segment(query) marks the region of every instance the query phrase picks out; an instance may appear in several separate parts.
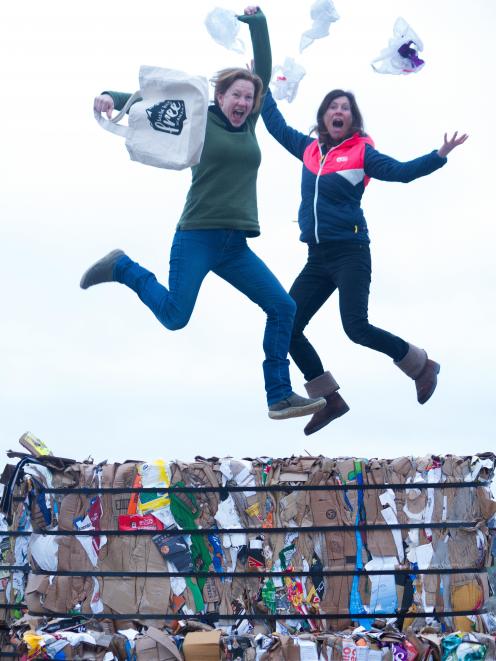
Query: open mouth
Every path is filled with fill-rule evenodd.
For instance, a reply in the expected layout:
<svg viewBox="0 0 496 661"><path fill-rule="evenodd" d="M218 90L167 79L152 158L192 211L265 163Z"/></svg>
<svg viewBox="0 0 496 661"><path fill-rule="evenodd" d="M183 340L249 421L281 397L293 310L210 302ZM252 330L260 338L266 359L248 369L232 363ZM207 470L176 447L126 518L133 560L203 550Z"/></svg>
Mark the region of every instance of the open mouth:
<svg viewBox="0 0 496 661"><path fill-rule="evenodd" d="M343 120L339 118L336 118L332 120L332 126L335 128L343 128L344 124Z"/></svg>
<svg viewBox="0 0 496 661"><path fill-rule="evenodd" d="M244 111L236 110L234 110L233 113L233 117L237 119L242 119L244 116Z"/></svg>

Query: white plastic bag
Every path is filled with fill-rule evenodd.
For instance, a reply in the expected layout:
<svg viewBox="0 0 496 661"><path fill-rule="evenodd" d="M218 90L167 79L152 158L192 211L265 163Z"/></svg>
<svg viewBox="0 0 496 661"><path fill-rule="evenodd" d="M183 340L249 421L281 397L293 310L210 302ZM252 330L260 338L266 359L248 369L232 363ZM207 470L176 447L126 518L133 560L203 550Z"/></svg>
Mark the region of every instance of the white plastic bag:
<svg viewBox="0 0 496 661"><path fill-rule="evenodd" d="M59 546L57 536L44 536L39 534L33 533L30 539L30 552L36 563L41 570L50 571L56 571L58 566L58 554Z"/></svg>
<svg viewBox="0 0 496 661"><path fill-rule="evenodd" d="M119 114L110 120L103 117L99 112L95 111L95 118L104 129L126 138L126 145L131 159L156 167L180 170L199 163L204 141L208 108L208 84L206 78L198 76L191 76L181 71L150 66L142 66L139 73L140 89L133 95ZM129 109L128 127L118 123Z"/></svg>
<svg viewBox="0 0 496 661"><path fill-rule="evenodd" d="M311 8L311 16L313 23L311 28L302 34L300 42L300 53L307 47L312 44L315 39L322 38L329 34L329 28L331 23L336 21L340 18L333 4L332 0L316 0Z"/></svg>
<svg viewBox="0 0 496 661"><path fill-rule="evenodd" d="M378 57L372 61L371 65L376 72L380 73L397 75L418 72L424 66L425 62L418 57L418 52L423 50L423 43L417 35L404 19L399 17L395 22L393 29L393 37L390 39L387 47L383 49Z"/></svg>
<svg viewBox="0 0 496 661"><path fill-rule="evenodd" d="M274 87L273 92L275 99L280 100L286 99L290 103L293 101L297 93L299 83L306 73L304 67L296 63L294 59L286 57L283 65L278 65L273 68L271 81Z"/></svg>
<svg viewBox="0 0 496 661"><path fill-rule="evenodd" d="M237 36L239 31L240 25L235 13L229 10L217 7L208 14L205 20L206 27L210 35L216 42L225 47L236 52L241 53L245 53L245 47L243 41Z"/></svg>

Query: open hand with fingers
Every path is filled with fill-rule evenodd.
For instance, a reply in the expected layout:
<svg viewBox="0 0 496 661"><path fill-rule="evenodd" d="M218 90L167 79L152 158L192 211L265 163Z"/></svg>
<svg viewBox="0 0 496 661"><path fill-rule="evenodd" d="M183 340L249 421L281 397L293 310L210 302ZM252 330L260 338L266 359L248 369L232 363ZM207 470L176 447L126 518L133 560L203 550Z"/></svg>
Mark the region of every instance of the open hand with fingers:
<svg viewBox="0 0 496 661"><path fill-rule="evenodd" d="M449 140L446 132L444 135L444 143L438 151L438 155L443 158L447 157L448 154L456 147L464 143L468 139L468 134L464 134L458 137L458 132L455 132Z"/></svg>
<svg viewBox="0 0 496 661"><path fill-rule="evenodd" d="M259 10L259 7L257 6L249 6L244 9L244 14L247 15L252 15L256 14Z"/></svg>

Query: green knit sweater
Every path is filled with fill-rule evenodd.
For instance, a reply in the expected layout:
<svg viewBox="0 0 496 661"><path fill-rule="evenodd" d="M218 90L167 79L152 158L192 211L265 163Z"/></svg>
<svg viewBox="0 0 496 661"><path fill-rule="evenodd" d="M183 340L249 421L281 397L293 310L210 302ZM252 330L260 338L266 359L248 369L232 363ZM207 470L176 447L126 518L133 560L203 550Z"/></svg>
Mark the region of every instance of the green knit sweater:
<svg viewBox="0 0 496 661"><path fill-rule="evenodd" d="M261 155L255 134L255 127L259 113L250 115L240 130L230 131L223 117L214 112L208 112L204 146L199 164L192 168L192 181L178 226L182 230L205 229L233 229L246 231L247 236L255 237L260 234L258 219L256 186L257 174L261 159ZM262 78L265 93L270 81L272 64L269 36L265 16L259 11L255 14L238 16L239 20L249 25L253 48L255 72ZM122 108L130 95L109 91L117 110Z"/></svg>

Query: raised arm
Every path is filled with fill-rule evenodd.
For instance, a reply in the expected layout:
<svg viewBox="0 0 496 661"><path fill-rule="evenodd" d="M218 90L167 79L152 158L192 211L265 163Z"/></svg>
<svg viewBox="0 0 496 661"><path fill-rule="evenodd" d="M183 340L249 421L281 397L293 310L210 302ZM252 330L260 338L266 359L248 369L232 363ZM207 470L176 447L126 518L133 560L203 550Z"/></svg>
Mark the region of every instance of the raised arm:
<svg viewBox="0 0 496 661"><path fill-rule="evenodd" d="M244 9L244 14L237 16L238 20L249 25L254 60L253 71L262 79L264 92L267 90L271 77L272 71L272 60L270 42L266 18L260 8L255 6L250 6Z"/></svg>
<svg viewBox="0 0 496 661"><path fill-rule="evenodd" d="M369 145L366 145L364 169L366 175L379 180L408 183L420 177L428 175L445 165L447 161L446 156L456 147L464 143L469 136L464 134L458 138L456 132L449 141L446 133L444 137L444 142L441 148L425 155L409 161L401 162L379 152Z"/></svg>
<svg viewBox="0 0 496 661"><path fill-rule="evenodd" d="M425 155L409 161L401 162L397 160L379 152L369 145L366 145L364 165L365 175L379 180L386 181L408 183L420 177L430 174L445 165L447 159L439 156L437 149Z"/></svg>
<svg viewBox="0 0 496 661"><path fill-rule="evenodd" d="M279 110L269 88L266 95L262 110L262 118L267 129L272 136L285 148L293 155L302 160L305 149L312 141L312 138L288 126L282 114Z"/></svg>

